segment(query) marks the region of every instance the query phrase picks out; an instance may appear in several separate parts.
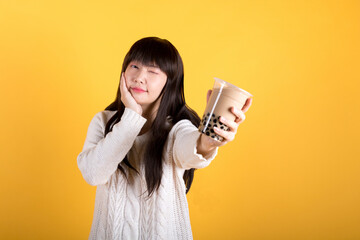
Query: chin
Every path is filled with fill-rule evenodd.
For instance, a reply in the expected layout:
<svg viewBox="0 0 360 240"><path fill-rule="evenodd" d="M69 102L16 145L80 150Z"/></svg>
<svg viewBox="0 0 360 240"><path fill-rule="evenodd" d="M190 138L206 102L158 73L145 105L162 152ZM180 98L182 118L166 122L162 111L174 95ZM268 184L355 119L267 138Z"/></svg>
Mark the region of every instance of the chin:
<svg viewBox="0 0 360 240"><path fill-rule="evenodd" d="M136 103L142 106L144 105L148 105L150 103L147 103L147 102L140 99L137 99L135 98Z"/></svg>

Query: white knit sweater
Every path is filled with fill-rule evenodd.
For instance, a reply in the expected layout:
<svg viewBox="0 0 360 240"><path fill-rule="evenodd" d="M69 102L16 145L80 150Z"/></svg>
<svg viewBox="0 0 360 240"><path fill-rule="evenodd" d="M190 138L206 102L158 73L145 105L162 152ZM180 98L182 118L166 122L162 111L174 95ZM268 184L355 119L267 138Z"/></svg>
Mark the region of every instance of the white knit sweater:
<svg viewBox="0 0 360 240"><path fill-rule="evenodd" d="M200 133L194 125L188 120L181 120L172 127L167 140L163 156L163 173L160 188L148 199L144 170L142 159L145 141L150 141L150 131L138 137L139 133L146 121L143 117L130 109L126 108L120 122L114 125L112 130L104 139L104 132L107 121L112 117L115 111L104 111L97 113L90 123L83 150L77 157L78 166L85 180L91 185L97 186L96 193L94 216L89 239L142 239L146 240L155 239L171 240L176 239L192 239L192 234L183 176L185 169L196 168L202 168L208 166L217 153L217 148L213 155L206 159L196 152L196 143ZM117 169L118 165L127 154L130 163L139 170L140 175L125 167L128 179Z"/></svg>

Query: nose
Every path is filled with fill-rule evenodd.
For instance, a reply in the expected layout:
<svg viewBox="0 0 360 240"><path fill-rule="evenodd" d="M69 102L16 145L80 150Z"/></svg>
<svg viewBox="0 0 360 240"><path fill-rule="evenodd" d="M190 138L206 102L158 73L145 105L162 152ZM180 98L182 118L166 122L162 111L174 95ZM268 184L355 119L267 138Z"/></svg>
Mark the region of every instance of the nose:
<svg viewBox="0 0 360 240"><path fill-rule="evenodd" d="M134 79L135 82L140 84L144 84L146 80L146 72L143 70L142 70L138 71L138 72Z"/></svg>

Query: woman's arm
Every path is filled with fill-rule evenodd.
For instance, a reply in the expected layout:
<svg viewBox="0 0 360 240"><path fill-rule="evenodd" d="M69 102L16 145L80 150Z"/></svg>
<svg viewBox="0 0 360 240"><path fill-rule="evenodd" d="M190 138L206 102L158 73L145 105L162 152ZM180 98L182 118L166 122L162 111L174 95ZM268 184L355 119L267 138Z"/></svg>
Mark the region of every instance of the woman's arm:
<svg viewBox="0 0 360 240"><path fill-rule="evenodd" d="M147 120L132 110L125 107L125 110L120 121L113 126L113 130L104 137L104 130L106 122L101 119L103 118L102 113L96 114L89 126L84 146L82 152L78 155L77 160L78 166L85 180L91 185L96 185L105 184L116 170L119 164L131 148L136 137Z"/></svg>
<svg viewBox="0 0 360 240"><path fill-rule="evenodd" d="M208 136L199 133L198 129L189 122L191 121L180 121L175 126L174 157L175 161L179 167L187 169L192 168L202 168L210 164L217 153L218 148L234 140L238 127L245 119L244 113L249 109L252 103L252 99L249 98L241 110L234 107L230 108L235 117L235 121L230 121L223 117L220 118L220 122L228 126L230 130L225 131L218 128L214 128L216 134L224 138L223 142L217 141ZM211 90L207 93L209 98Z"/></svg>
<svg viewBox="0 0 360 240"><path fill-rule="evenodd" d="M214 148L213 151L204 153L199 152L199 140L202 135L198 130L189 120L182 120L173 126L172 133L174 138L173 147L173 157L175 162L178 167L185 169L196 168L203 168L209 165L210 163L215 157L217 153L217 147Z"/></svg>

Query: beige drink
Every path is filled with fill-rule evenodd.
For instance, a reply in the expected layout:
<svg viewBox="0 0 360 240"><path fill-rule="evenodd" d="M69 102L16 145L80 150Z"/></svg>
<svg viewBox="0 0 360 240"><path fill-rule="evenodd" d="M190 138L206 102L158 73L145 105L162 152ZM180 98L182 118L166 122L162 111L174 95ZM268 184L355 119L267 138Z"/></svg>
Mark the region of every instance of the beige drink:
<svg viewBox="0 0 360 240"><path fill-rule="evenodd" d="M227 126L219 121L220 116L224 117L230 121L234 121L236 116L229 111L233 106L241 110L245 103L247 99L252 97L251 94L229 83L215 77L215 82L206 108L199 127L200 132L207 135L216 140L221 141L224 139L216 134L213 128L217 127L223 130L228 130Z"/></svg>

